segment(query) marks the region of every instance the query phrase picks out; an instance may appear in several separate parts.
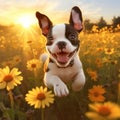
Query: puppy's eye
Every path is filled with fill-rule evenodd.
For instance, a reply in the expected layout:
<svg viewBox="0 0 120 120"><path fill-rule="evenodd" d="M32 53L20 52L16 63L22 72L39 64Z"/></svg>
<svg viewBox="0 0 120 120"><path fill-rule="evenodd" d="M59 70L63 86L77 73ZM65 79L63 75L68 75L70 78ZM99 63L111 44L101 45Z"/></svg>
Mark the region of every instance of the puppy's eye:
<svg viewBox="0 0 120 120"><path fill-rule="evenodd" d="M46 45L49 45L47 46L52 45L53 41L49 40L48 40Z"/></svg>
<svg viewBox="0 0 120 120"><path fill-rule="evenodd" d="M70 40L75 40L77 38L75 34L70 34L69 37Z"/></svg>
<svg viewBox="0 0 120 120"><path fill-rule="evenodd" d="M51 40L55 39L51 36L46 37L49 39L47 40Z"/></svg>
<svg viewBox="0 0 120 120"><path fill-rule="evenodd" d="M47 45L52 45L53 41L53 37L52 36L48 36L47 39Z"/></svg>

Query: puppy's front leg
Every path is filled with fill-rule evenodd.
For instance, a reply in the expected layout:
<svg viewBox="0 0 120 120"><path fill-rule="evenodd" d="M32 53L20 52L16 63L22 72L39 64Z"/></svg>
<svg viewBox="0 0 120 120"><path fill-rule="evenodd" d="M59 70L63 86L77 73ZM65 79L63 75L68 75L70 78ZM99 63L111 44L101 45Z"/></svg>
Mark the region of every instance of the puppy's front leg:
<svg viewBox="0 0 120 120"><path fill-rule="evenodd" d="M45 78L44 79L45 84L48 88L52 88L53 87L55 95L60 97L65 96L67 96L69 93L69 91L67 87L63 81L57 76L56 75L46 74Z"/></svg>
<svg viewBox="0 0 120 120"><path fill-rule="evenodd" d="M75 79L72 84L72 88L74 91L78 91L84 86L85 82L85 77L82 67L81 69L77 75L76 75Z"/></svg>

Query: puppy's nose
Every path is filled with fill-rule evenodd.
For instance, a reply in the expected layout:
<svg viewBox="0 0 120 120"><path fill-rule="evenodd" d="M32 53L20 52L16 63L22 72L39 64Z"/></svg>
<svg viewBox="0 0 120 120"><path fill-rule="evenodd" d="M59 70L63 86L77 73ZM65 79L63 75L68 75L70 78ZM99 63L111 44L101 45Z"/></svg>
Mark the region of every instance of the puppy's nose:
<svg viewBox="0 0 120 120"><path fill-rule="evenodd" d="M62 49L66 48L66 45L67 43L63 41L61 41L57 43L58 47L58 48L62 50Z"/></svg>

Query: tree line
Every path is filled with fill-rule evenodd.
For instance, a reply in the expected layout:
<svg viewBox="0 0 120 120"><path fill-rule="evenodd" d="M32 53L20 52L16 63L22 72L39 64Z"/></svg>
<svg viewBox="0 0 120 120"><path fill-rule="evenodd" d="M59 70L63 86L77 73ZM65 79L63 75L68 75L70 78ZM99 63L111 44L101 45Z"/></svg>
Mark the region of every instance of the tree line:
<svg viewBox="0 0 120 120"><path fill-rule="evenodd" d="M109 28L110 27L114 28L113 29L117 27L118 24L120 24L120 16L116 17L113 17L112 22L111 24L108 24L102 16L97 23L94 23L89 20L91 19L88 19L84 20L84 29L85 27L84 31L87 32L91 31L94 25L98 26L98 29L101 29L107 26Z"/></svg>
<svg viewBox="0 0 120 120"><path fill-rule="evenodd" d="M98 31L99 30L105 27L110 28L111 27L114 33L114 29L119 26L120 27L120 16L116 17L113 17L112 19L112 23L110 24L107 23L103 17L100 18L97 23L91 22L90 19L85 19L84 22L84 32L86 32L90 33L92 30L93 26L97 25L96 26L98 27ZM10 28L14 27L16 25L13 24L8 26L4 25L1 25L0 23L0 30L6 31ZM120 32L120 29L119 27L119 30L116 30Z"/></svg>

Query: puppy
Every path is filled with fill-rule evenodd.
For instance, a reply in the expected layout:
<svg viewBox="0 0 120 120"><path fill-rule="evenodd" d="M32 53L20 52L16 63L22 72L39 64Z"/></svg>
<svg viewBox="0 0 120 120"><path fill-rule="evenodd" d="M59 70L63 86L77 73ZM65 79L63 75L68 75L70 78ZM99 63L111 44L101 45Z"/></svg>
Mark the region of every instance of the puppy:
<svg viewBox="0 0 120 120"><path fill-rule="evenodd" d="M78 55L80 42L78 39L78 33L80 33L83 28L82 23L82 14L80 9L76 6L72 8L69 21L69 24L58 24L53 26L53 25L50 19L45 15L38 12L36 12L36 16L38 20L40 28L41 28L42 32L42 33L47 39L46 48L48 53L47 57L44 53L41 58L43 61L47 61L47 68L45 72L44 81L45 85L49 88L53 88L55 95L60 97L63 96L67 96L69 93L66 83L70 82L73 90L76 91L78 91L84 86L85 82L85 77L81 62Z"/></svg>

